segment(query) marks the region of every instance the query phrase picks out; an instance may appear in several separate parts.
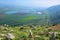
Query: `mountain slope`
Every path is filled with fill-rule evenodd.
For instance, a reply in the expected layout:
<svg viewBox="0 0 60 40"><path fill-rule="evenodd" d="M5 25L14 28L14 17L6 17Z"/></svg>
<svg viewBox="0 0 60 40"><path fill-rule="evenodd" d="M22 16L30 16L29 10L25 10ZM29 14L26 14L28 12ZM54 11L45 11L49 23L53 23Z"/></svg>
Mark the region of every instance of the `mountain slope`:
<svg viewBox="0 0 60 40"><path fill-rule="evenodd" d="M49 7L49 8L45 10L45 14L46 12L49 16L49 23L54 24L60 24L60 5L56 5L56 6Z"/></svg>

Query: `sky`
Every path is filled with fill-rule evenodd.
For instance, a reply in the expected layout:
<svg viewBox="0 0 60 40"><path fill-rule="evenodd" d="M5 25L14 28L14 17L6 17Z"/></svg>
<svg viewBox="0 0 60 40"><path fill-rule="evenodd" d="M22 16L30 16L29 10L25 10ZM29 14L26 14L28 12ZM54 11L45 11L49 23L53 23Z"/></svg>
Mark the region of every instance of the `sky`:
<svg viewBox="0 0 60 40"><path fill-rule="evenodd" d="M32 7L48 7L56 5L60 5L60 0L0 0L0 4L9 5L21 6Z"/></svg>

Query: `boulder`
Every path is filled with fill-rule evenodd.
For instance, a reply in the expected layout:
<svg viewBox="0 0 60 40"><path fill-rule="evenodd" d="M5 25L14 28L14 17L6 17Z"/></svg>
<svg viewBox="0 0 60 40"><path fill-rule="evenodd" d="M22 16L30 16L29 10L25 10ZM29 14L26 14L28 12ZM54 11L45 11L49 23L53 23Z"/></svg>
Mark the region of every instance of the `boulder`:
<svg viewBox="0 0 60 40"><path fill-rule="evenodd" d="M8 39L14 39L15 37L13 34L9 33L6 35L7 40Z"/></svg>

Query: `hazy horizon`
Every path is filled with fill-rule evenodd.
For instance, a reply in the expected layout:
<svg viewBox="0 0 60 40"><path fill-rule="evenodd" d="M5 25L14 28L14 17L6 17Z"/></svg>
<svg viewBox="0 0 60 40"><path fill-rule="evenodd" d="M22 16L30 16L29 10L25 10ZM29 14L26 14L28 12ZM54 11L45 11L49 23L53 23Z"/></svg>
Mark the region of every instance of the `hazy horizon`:
<svg viewBox="0 0 60 40"><path fill-rule="evenodd" d="M56 5L60 5L60 0L0 0L0 6L1 4L9 6L12 5L22 7L20 6L31 7L44 7L48 8L48 7Z"/></svg>

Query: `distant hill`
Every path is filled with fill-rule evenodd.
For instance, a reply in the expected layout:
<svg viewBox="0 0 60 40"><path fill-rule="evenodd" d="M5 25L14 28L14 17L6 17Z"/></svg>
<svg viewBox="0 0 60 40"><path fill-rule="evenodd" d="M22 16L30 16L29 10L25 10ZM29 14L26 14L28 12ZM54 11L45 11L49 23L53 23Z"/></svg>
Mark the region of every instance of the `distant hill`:
<svg viewBox="0 0 60 40"><path fill-rule="evenodd" d="M49 14L48 15L50 25L51 24L55 24L53 25L58 24L60 24L60 5L56 5L56 6L49 7L49 8L45 10L45 13Z"/></svg>

